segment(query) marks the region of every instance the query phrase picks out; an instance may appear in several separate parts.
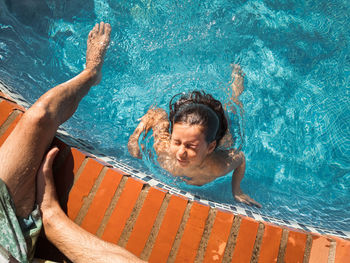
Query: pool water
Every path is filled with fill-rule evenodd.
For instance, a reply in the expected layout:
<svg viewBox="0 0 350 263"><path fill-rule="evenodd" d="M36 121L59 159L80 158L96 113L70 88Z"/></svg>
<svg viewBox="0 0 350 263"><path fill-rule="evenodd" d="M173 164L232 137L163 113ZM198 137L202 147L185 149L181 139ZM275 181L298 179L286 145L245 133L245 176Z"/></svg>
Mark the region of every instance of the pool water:
<svg viewBox="0 0 350 263"><path fill-rule="evenodd" d="M111 41L103 70L103 81L85 97L74 117L63 126L73 136L83 140L101 151L137 168L145 169L164 182L218 202L234 203L231 192L231 176L227 175L201 187L190 186L167 175L146 158L142 161L134 159L128 154L126 144L139 119L152 104L166 109L171 97L178 92L203 89L224 102L228 102L227 91L232 63L239 63L246 74L244 92L241 98L245 108L244 121L239 120L244 129L243 148L247 161L247 171L241 186L243 190L263 205L261 213L279 218L287 218L321 227L350 231L350 39L350 1L325 1L268 0L264 1L193 1L137 0L129 1L95 0L62 0L30 1L0 0L0 79L12 87L31 104L46 90L72 77L82 70L84 64L87 34L95 23L101 21L109 22L112 27ZM152 138L147 136L145 142L151 149Z"/></svg>

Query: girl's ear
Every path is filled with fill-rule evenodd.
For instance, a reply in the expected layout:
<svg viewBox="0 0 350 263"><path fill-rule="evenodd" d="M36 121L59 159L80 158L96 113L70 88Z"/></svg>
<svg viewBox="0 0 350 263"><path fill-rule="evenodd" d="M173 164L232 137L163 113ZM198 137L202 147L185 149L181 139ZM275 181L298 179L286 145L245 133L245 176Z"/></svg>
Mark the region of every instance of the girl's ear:
<svg viewBox="0 0 350 263"><path fill-rule="evenodd" d="M212 153L215 149L216 145L216 140L215 140L209 144L208 147L208 154Z"/></svg>

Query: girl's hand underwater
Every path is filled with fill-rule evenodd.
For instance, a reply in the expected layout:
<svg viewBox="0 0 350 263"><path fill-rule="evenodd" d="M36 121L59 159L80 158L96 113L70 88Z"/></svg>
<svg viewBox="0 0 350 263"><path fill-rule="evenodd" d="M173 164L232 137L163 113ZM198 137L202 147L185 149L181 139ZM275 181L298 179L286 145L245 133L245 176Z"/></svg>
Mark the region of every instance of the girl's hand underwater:
<svg viewBox="0 0 350 263"><path fill-rule="evenodd" d="M241 202L248 205L253 206L257 206L255 207L261 208L262 206L261 204L257 202L246 194L245 195L241 189L239 189L235 194L234 192L234 197L236 201Z"/></svg>

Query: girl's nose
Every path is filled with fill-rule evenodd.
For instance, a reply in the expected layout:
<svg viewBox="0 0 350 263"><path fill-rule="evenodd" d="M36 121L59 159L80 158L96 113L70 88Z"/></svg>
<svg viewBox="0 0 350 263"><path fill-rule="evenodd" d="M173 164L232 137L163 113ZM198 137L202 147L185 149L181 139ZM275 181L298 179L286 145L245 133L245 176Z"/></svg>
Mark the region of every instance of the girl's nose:
<svg viewBox="0 0 350 263"><path fill-rule="evenodd" d="M184 146L180 146L180 147L177 153L178 153L178 158L179 156L182 160L183 159L187 157L187 153Z"/></svg>

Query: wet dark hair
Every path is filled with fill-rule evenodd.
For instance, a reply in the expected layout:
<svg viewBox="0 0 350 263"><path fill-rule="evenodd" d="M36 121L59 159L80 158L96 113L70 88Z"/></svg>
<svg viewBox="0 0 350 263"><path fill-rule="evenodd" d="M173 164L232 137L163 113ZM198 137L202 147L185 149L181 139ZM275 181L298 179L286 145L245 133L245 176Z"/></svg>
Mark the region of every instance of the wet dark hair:
<svg viewBox="0 0 350 263"><path fill-rule="evenodd" d="M182 93L177 94L170 99L169 107L170 111L169 118L171 126L170 129L172 134L174 124L179 123L185 123L191 125L199 125L203 127L205 136L206 142L210 143L215 140L216 142L216 147L218 146L220 141L227 131L228 123L221 102L215 99L209 94L207 94L203 91L198 91L196 90L182 95L177 101L173 102L176 97Z"/></svg>

